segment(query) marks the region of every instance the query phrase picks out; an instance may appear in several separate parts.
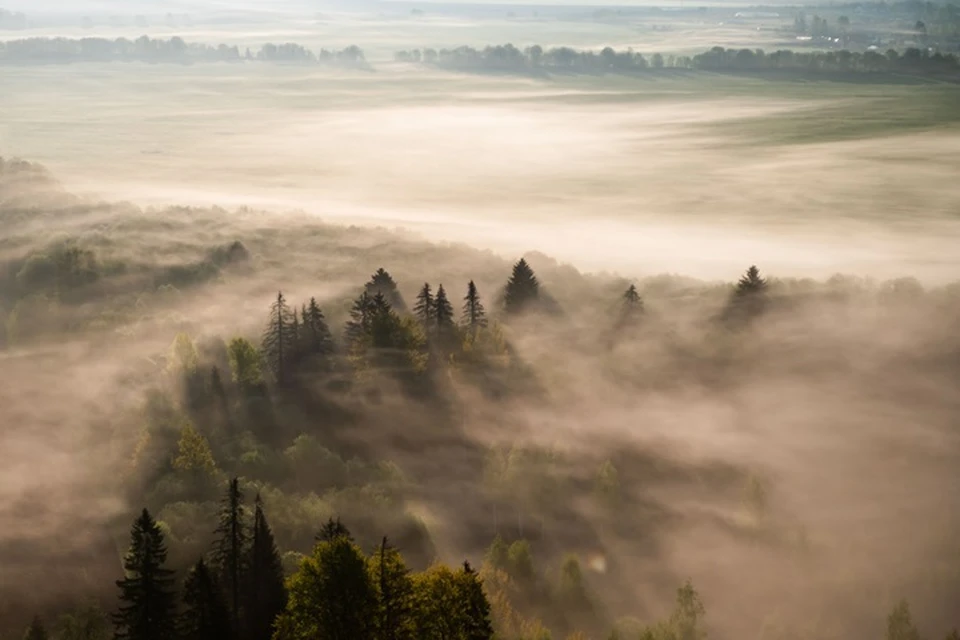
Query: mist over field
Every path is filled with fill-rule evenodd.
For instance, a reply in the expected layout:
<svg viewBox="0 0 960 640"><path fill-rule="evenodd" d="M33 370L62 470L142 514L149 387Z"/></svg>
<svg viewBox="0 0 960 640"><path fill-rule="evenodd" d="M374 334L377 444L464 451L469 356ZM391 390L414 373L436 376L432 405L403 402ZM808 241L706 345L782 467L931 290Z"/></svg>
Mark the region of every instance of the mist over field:
<svg viewBox="0 0 960 640"><path fill-rule="evenodd" d="M799 46L790 28L796 8L744 19L732 3L671 12L638 2L628 6L447 3L7 2L2 8L25 14L0 34L9 48L30 38L182 40L242 52L287 42L337 52L358 45L364 64L285 63L246 55L234 62L43 61L20 63L0 51L0 495L0 638L20 637L33 616L57 638L107 638L114 624L136 637L319 638L334 628L358 638L435 638L692 640L696 638L943 638L960 624L960 431L960 267L959 86L950 75L711 72L667 63L637 73L473 72L407 61L398 51L513 45L685 56L718 46L749 49ZM137 628L118 606L116 580L138 577L136 536L164 536L176 617ZM233 477L246 499L244 572L257 565L255 495L273 529L267 551L284 599L268 614L255 578L231 576L223 532ZM309 571L334 571L329 549L360 554L373 608L363 609L353 575L329 583L354 599L335 624L309 607L324 600ZM390 633L382 536L394 542L412 573L408 619ZM475 574L443 573L467 560L476 568L489 611L481 624L457 608L467 632L435 629ZM222 637L194 626L206 599L235 616ZM204 590L201 556L215 576ZM338 518L350 529L350 539L331 529Z"/></svg>

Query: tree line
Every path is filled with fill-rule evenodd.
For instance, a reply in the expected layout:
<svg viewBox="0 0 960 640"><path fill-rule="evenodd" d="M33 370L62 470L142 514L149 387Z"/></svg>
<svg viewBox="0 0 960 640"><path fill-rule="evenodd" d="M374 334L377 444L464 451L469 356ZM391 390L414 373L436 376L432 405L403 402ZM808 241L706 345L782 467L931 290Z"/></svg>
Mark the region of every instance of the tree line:
<svg viewBox="0 0 960 640"><path fill-rule="evenodd" d="M350 46L338 51L323 50L316 52L294 43L275 44L268 43L254 51L224 44L213 46L197 43L187 43L181 38L159 39L142 36L134 40L123 38L50 38L40 37L0 42L0 63L16 63L130 62L189 64L219 62L236 63L254 61L284 63L321 64L362 67L366 65L364 53L359 47Z"/></svg>
<svg viewBox="0 0 960 640"><path fill-rule="evenodd" d="M909 48L900 53L892 49L882 53L871 50L860 52L846 50L801 52L782 50L767 53L762 50L713 48L695 56L677 56L655 53L648 58L641 53L630 50L616 50L608 46L600 51L581 50L565 47L546 49L536 45L523 49L507 44L476 49L465 46L452 49L428 49L397 52L396 61L428 64L459 71L528 73L533 72L583 73L629 73L654 69L686 69L712 71L798 70L820 72L891 72L939 76L960 70L957 56L951 53L931 52L925 49Z"/></svg>

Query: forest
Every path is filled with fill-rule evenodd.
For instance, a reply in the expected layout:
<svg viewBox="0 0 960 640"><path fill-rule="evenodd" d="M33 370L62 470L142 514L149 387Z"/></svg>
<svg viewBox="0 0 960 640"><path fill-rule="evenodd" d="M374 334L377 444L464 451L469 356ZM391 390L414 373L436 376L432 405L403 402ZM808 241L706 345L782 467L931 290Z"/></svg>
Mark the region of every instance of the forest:
<svg viewBox="0 0 960 640"><path fill-rule="evenodd" d="M63 491L79 491L60 521L37 519L0 537L3 638L235 638L691 640L704 637L823 638L953 638L960 571L950 508L929 520L922 547L942 560L915 555L905 536L879 540L825 516L845 487L824 448L872 448L909 415L943 442L936 454L899 452L910 475L892 479L858 458L858 484L917 486L917 505L923 476L949 492L955 461L953 389L960 371L960 284L926 287L909 277L881 282L840 274L826 281L775 278L748 264L737 282L703 282L666 274L639 279L585 274L535 253L510 261L460 246L430 246L383 230L332 226L303 215L285 220L250 210L167 208L159 211L72 196L40 165L4 159L0 163L0 308L3 318L5 446L34 455L65 437L74 460L89 450L99 474ZM819 468L765 467L735 443L750 438L814 438ZM44 414L50 363L56 372L63 416ZM890 567L882 581L867 567L898 549L910 567ZM696 456L663 444L676 438L711 443ZM813 503L791 501L787 487L792 473ZM702 545L735 562L700 562L694 550ZM737 438L710 431L715 419L728 420ZM30 510L13 498L3 520ZM667 569L672 544L684 549L678 566ZM81 505L96 496L102 507L102 514Z"/></svg>

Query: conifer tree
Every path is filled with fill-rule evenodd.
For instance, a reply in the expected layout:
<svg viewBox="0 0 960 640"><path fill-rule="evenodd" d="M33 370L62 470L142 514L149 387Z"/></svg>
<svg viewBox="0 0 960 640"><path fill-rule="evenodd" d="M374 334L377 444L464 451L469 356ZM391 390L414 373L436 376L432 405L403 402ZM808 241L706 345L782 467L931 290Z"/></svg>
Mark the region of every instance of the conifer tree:
<svg viewBox="0 0 960 640"><path fill-rule="evenodd" d="M246 563L247 573L245 584L245 632L244 637L248 640L270 640L273 632L273 624L278 615L284 610L287 598L281 559L271 530L265 516L259 493L255 501L253 532L248 559Z"/></svg>
<svg viewBox="0 0 960 640"><path fill-rule="evenodd" d="M328 542L340 537L344 537L352 541L352 535L348 528L342 523L339 517L335 518L329 518L315 537L315 541L320 542Z"/></svg>
<svg viewBox="0 0 960 640"><path fill-rule="evenodd" d="M245 508L238 478L233 478L230 482L225 496L221 503L213 557L214 563L226 593L231 622L236 633L240 628L242 579L244 572L248 538L245 521Z"/></svg>
<svg viewBox="0 0 960 640"><path fill-rule="evenodd" d="M642 317L645 312L644 303L637 290L635 285L631 284L622 296L620 311L618 322L618 327L621 328L633 325Z"/></svg>
<svg viewBox="0 0 960 640"><path fill-rule="evenodd" d="M296 339L296 319L286 302L282 292L278 292L277 298L271 306L269 320L262 338L262 349L268 366L280 385L286 383L290 375L295 351Z"/></svg>
<svg viewBox="0 0 960 640"><path fill-rule="evenodd" d="M463 621L463 629L461 637L465 640L491 640L494 636L489 602L484 592L482 584L478 574L474 571L468 562L464 562L462 570L457 573L458 593Z"/></svg>
<svg viewBox="0 0 960 640"><path fill-rule="evenodd" d="M184 640L228 640L232 637L229 616L222 592L215 578L210 572L205 562L201 559L194 566L188 575L184 585L183 601L185 608L180 617L180 637Z"/></svg>
<svg viewBox="0 0 960 640"><path fill-rule="evenodd" d="M484 306L481 302L477 287L472 279L468 285L467 295L464 298L464 303L461 322L464 327L468 328L473 332L487 325Z"/></svg>
<svg viewBox="0 0 960 640"><path fill-rule="evenodd" d="M352 344L369 334L370 329L373 316L373 298L365 291L355 300L350 312L350 320L347 322L345 331L347 343Z"/></svg>
<svg viewBox="0 0 960 640"><path fill-rule="evenodd" d="M133 524L131 532L131 545L124 561L125 577L116 583L120 590L121 605L114 617L116 640L167 640L176 634L175 614L176 598L172 571L165 568L167 553L162 530L145 508Z"/></svg>
<svg viewBox="0 0 960 640"><path fill-rule="evenodd" d="M435 301L435 321L438 332L442 334L450 331L454 326L454 310L447 296L442 284L438 288Z"/></svg>
<svg viewBox="0 0 960 640"><path fill-rule="evenodd" d="M530 304L538 300L540 296L539 283L528 263L524 259L520 259L514 266L511 276L505 288L504 297L505 310L509 313L518 313L528 308Z"/></svg>
<svg viewBox="0 0 960 640"><path fill-rule="evenodd" d="M413 584L409 572L400 553L384 538L378 550L371 559L370 566L371 576L375 591L377 604L376 631L375 640L415 640L415 632L413 614Z"/></svg>
<svg viewBox="0 0 960 640"><path fill-rule="evenodd" d="M305 353L313 356L322 355L330 355L333 351L333 339L324 315L317 303L315 298L310 298L309 306L305 306L302 314L303 328L303 341Z"/></svg>
<svg viewBox="0 0 960 640"><path fill-rule="evenodd" d="M371 277L370 281L366 284L365 289L366 293L371 297L375 297L377 293L383 294L389 303L391 307L401 312L406 310L405 304L398 290L397 285L390 274L382 268L379 268Z"/></svg>
<svg viewBox="0 0 960 640"><path fill-rule="evenodd" d="M30 625L26 631L24 636L24 640L48 640L49 636L39 616L35 616L32 620Z"/></svg>
<svg viewBox="0 0 960 640"><path fill-rule="evenodd" d="M725 312L726 320L737 322L746 321L763 313L767 303L767 293L768 284L766 279L762 278L758 268L753 264L738 281L729 304Z"/></svg>
<svg viewBox="0 0 960 640"><path fill-rule="evenodd" d="M741 296L761 293L767 289L767 281L760 276L759 269L753 264L739 280L736 287L736 295Z"/></svg>
<svg viewBox="0 0 960 640"><path fill-rule="evenodd" d="M417 296L415 305L413 309L414 313L417 318L426 329L432 327L434 315L435 303L429 282L424 284Z"/></svg>

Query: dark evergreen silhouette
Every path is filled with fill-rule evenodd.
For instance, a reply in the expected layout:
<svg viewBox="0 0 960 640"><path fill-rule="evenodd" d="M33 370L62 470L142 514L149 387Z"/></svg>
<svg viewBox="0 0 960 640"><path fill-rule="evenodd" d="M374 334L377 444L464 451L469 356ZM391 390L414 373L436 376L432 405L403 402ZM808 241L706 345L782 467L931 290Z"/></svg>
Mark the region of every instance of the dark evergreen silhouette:
<svg viewBox="0 0 960 640"><path fill-rule="evenodd" d="M531 304L536 302L540 296L540 290L539 283L533 271L524 259L520 259L514 266L504 292L504 302L505 310L509 313L519 313L529 308Z"/></svg>
<svg viewBox="0 0 960 640"><path fill-rule="evenodd" d="M412 579L401 555L384 537L372 560L373 579L377 603L376 640L415 640L413 619L414 591Z"/></svg>
<svg viewBox="0 0 960 640"><path fill-rule="evenodd" d="M24 636L24 640L48 640L49 636L39 616L35 616L32 620Z"/></svg>
<svg viewBox="0 0 960 640"><path fill-rule="evenodd" d="M298 324L296 317L287 304L282 292L278 292L277 298L271 306L269 320L263 335L261 348L267 365L277 381L281 385L287 382L290 376L296 347Z"/></svg>
<svg viewBox="0 0 960 640"><path fill-rule="evenodd" d="M350 312L350 319L347 323L345 329L345 338L347 343L352 345L369 333L373 316L373 299L365 290L354 302Z"/></svg>
<svg viewBox="0 0 960 640"><path fill-rule="evenodd" d="M180 639L185 640L229 640L232 636L231 632L230 617L220 587L204 561L201 559L194 565L185 582L183 596L184 610L180 617Z"/></svg>
<svg viewBox="0 0 960 640"><path fill-rule="evenodd" d="M760 315L767 309L767 293L768 283L760 274L759 270L755 265L748 268L744 275L739 279L725 313L724 320L734 325L743 324Z"/></svg>
<svg viewBox="0 0 960 640"><path fill-rule="evenodd" d="M622 296L617 327L622 328L635 325L644 314L645 312L644 302L637 290L635 285L631 284Z"/></svg>
<svg viewBox="0 0 960 640"><path fill-rule="evenodd" d="M398 290L397 285L389 273L380 267L371 277L370 281L365 286L365 291L370 297L374 297L379 293L384 295L391 307L400 312L406 312L406 306Z"/></svg>
<svg viewBox="0 0 960 640"><path fill-rule="evenodd" d="M735 291L736 295L741 296L753 295L764 292L767 288L767 281L760 276L759 269L753 264L738 281Z"/></svg>
<svg viewBox="0 0 960 640"><path fill-rule="evenodd" d="M331 541L339 537L345 537L350 540L353 540L352 535L348 528L342 523L339 517L335 518L330 518L321 528L315 539L318 542L327 541Z"/></svg>
<svg viewBox="0 0 960 640"><path fill-rule="evenodd" d="M424 284L417 296L415 305L413 309L414 314L425 328L433 327L433 323L435 304L434 298L429 283Z"/></svg>
<svg viewBox="0 0 960 640"><path fill-rule="evenodd" d="M468 562L464 562L462 570L457 577L459 584L458 595L460 603L464 628L461 637L465 640L491 640L494 636L489 602L483 590L483 586L479 576L472 568Z"/></svg>
<svg viewBox="0 0 960 640"><path fill-rule="evenodd" d="M482 303L476 285L472 279L468 284L468 289L464 301L461 323L464 327L469 329L475 333L477 329L487 326L487 321L484 307Z"/></svg>
<svg viewBox="0 0 960 640"><path fill-rule="evenodd" d="M173 572L165 567L167 552L162 531L148 511L144 509L131 528L131 544L124 561L125 578L116 582L120 590L120 608L114 616L116 640L168 640L176 634L176 621L175 617L176 599Z"/></svg>
<svg viewBox="0 0 960 640"><path fill-rule="evenodd" d="M435 321L438 332L442 334L447 333L455 326L454 319L454 311L442 284L438 288L435 301Z"/></svg>
<svg viewBox="0 0 960 640"><path fill-rule="evenodd" d="M312 356L327 356L332 354L334 349L333 338L323 313L317 303L315 298L311 298L309 304L304 306L302 314L302 343L305 354Z"/></svg>
<svg viewBox="0 0 960 640"><path fill-rule="evenodd" d="M247 553L248 537L245 520L246 511L243 502L243 494L239 486L239 478L233 478L230 482L225 496L221 502L218 527L215 531L217 537L214 544L213 560L227 597L228 608L232 625L235 632L240 629L242 581Z"/></svg>
<svg viewBox="0 0 960 640"><path fill-rule="evenodd" d="M246 567L244 602L245 621L243 637L247 640L271 640L275 618L285 609L287 598L281 559L271 530L264 514L261 499L258 493L255 502L253 532Z"/></svg>

